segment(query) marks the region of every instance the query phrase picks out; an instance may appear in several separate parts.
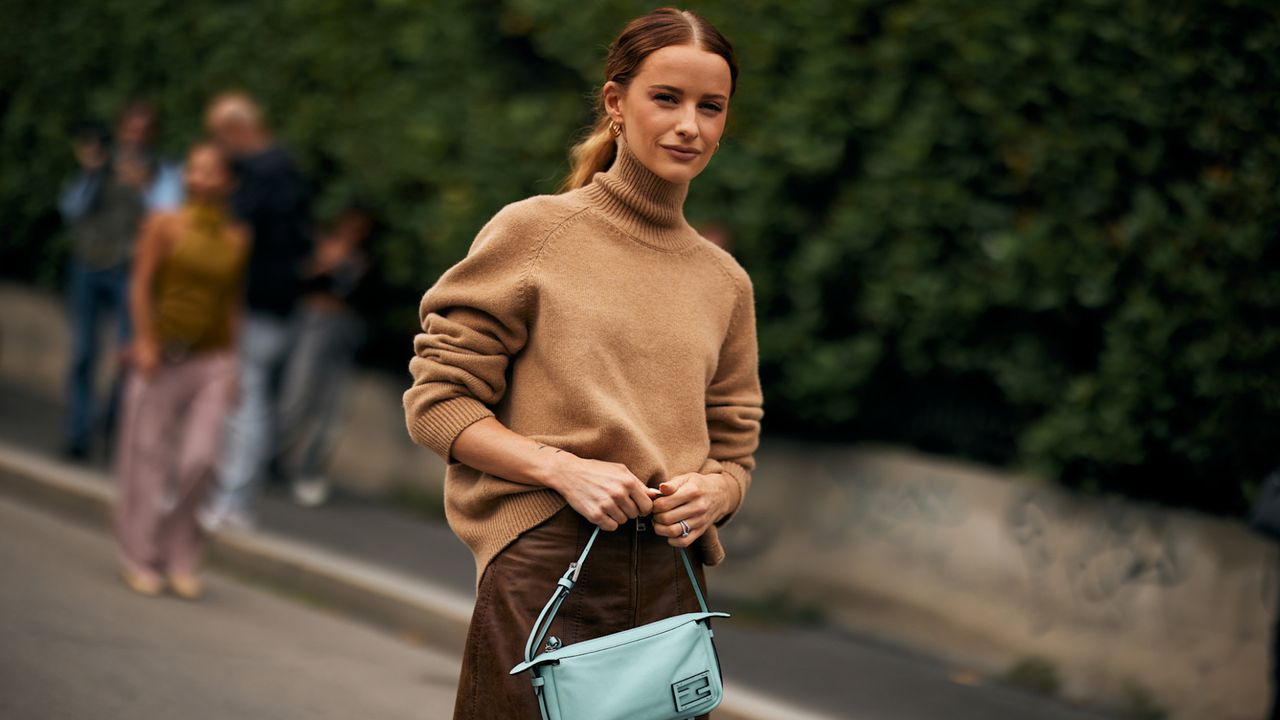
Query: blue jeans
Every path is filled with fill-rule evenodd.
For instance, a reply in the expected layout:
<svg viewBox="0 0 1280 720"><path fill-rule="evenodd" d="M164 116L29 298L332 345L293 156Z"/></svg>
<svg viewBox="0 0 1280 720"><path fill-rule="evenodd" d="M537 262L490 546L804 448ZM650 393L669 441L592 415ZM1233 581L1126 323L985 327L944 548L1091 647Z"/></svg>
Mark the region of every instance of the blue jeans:
<svg viewBox="0 0 1280 720"><path fill-rule="evenodd" d="M69 447L83 451L90 449L95 422L95 373L99 357L99 320L106 315L116 323L118 344L122 346L129 340L130 330L127 295L129 268L124 264L104 269L93 269L75 261L70 268L68 292L72 339L72 354L67 380L68 414L66 420L65 437ZM114 413L117 393L113 388L105 416L109 422Z"/></svg>
<svg viewBox="0 0 1280 720"><path fill-rule="evenodd" d="M289 479L314 478L323 472L338 429L342 398L363 333L361 320L351 311L320 311L304 309L298 317L296 343L287 363L281 391L279 444L285 470Z"/></svg>
<svg viewBox="0 0 1280 720"><path fill-rule="evenodd" d="M218 487L211 501L211 508L216 514L235 513L250 514L264 470L276 447L278 379L293 343L294 329L290 319L249 311L243 317L239 338L238 403L229 415L219 467Z"/></svg>

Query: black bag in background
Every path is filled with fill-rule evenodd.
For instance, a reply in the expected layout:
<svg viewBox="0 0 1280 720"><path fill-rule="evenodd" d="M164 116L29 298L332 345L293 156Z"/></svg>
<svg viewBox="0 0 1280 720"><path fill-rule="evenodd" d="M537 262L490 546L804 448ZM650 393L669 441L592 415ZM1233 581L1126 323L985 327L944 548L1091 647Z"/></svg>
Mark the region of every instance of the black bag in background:
<svg viewBox="0 0 1280 720"><path fill-rule="evenodd" d="M1252 530L1274 541L1280 541L1280 468L1276 468L1264 479L1260 487L1252 509L1249 525Z"/></svg>

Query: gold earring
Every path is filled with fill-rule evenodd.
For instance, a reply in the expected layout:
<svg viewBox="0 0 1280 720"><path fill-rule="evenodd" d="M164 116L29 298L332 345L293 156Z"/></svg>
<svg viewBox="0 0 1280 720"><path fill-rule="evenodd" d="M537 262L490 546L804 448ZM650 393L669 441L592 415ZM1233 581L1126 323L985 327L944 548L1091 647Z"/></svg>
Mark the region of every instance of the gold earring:
<svg viewBox="0 0 1280 720"><path fill-rule="evenodd" d="M720 148L720 142L718 141L714 149L713 148L713 152L717 152Z"/></svg>
<svg viewBox="0 0 1280 720"><path fill-rule="evenodd" d="M616 138L622 133L622 127L614 122L613 120L609 120L609 131L612 136Z"/></svg>

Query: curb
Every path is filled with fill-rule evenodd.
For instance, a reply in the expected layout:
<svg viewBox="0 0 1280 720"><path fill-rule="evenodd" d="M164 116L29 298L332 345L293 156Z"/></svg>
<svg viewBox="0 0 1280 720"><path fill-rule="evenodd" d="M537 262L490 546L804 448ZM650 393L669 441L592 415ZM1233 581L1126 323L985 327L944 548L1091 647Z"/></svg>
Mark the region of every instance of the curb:
<svg viewBox="0 0 1280 720"><path fill-rule="evenodd" d="M472 609L472 598L422 580L373 566L269 532L260 531L223 533L211 538L208 557L215 567L265 585L276 591L312 602L380 627L406 639L460 655ZM108 531L116 489L102 473L63 463L0 441L0 494L103 531ZM828 716L807 712L732 683L726 683L726 697L714 715L720 720L834 720Z"/></svg>

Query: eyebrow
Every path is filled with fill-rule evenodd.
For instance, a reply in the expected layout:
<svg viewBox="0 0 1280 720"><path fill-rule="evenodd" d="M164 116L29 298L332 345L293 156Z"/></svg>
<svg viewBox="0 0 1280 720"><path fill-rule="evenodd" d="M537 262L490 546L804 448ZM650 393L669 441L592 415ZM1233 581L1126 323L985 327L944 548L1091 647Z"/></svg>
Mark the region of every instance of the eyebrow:
<svg viewBox="0 0 1280 720"><path fill-rule="evenodd" d="M650 89L664 90L670 92L683 95L685 90L674 86L658 84L659 85L651 85ZM719 100L723 101L728 99L725 95L719 93L705 94L702 99Z"/></svg>

